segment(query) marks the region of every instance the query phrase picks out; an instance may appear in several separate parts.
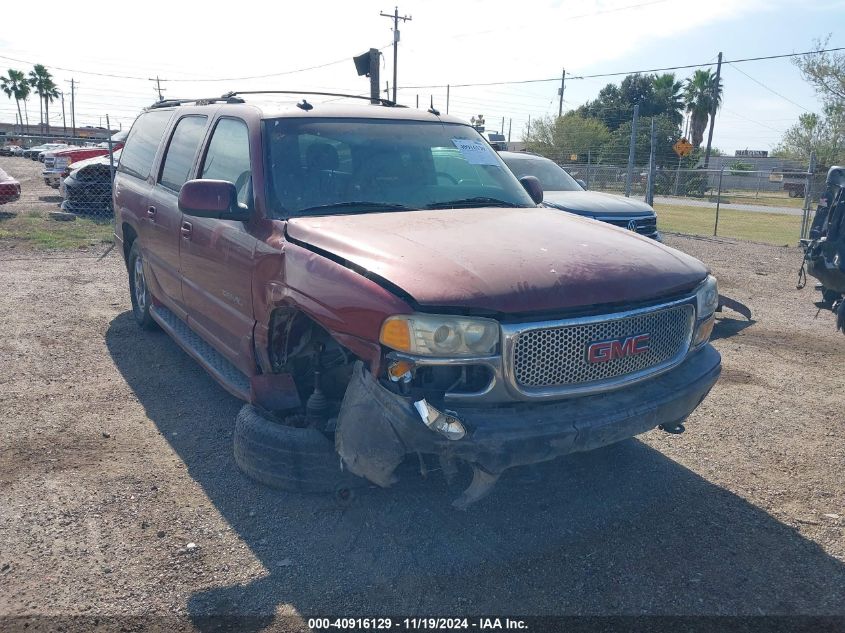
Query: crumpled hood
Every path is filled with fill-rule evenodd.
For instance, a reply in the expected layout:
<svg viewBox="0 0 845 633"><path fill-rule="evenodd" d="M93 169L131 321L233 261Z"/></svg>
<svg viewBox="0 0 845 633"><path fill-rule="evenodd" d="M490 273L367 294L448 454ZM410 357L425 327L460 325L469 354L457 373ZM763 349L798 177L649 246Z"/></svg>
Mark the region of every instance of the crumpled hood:
<svg viewBox="0 0 845 633"><path fill-rule="evenodd" d="M596 305L646 301L689 290L704 279L708 270L696 259L632 232L547 208L480 208L414 211L296 218L287 221L286 230L288 237L376 275L409 294L422 307L455 307L502 313L565 311Z"/></svg>
<svg viewBox="0 0 845 633"><path fill-rule="evenodd" d="M622 216L626 217L642 215L654 215L654 210L647 204L641 201L619 195L590 191L544 191L544 203L570 212L591 217L600 216Z"/></svg>

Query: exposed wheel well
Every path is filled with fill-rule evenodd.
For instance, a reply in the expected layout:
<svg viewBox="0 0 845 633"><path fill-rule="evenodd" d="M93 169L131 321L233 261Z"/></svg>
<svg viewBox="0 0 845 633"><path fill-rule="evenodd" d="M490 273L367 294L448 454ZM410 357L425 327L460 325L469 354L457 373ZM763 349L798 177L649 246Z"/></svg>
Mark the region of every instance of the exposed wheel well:
<svg viewBox="0 0 845 633"><path fill-rule="evenodd" d="M280 307L273 310L269 320L268 353L273 372L291 374L304 400L311 391L313 384L313 373L316 350L320 349L321 360L324 376L324 387L331 396L342 397L352 369L356 356L332 337L330 333L306 313L294 307Z"/></svg>

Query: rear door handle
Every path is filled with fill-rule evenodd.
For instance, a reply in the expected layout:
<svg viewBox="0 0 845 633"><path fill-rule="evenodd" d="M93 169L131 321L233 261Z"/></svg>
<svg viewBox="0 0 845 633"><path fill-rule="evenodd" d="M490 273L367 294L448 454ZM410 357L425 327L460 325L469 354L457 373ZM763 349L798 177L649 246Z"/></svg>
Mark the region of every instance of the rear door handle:
<svg viewBox="0 0 845 633"><path fill-rule="evenodd" d="M181 235L184 239L190 240L192 232L192 224L186 221L183 221L180 229Z"/></svg>
<svg viewBox="0 0 845 633"><path fill-rule="evenodd" d="M155 206L148 206L147 211L147 216L154 219L156 215L157 210Z"/></svg>

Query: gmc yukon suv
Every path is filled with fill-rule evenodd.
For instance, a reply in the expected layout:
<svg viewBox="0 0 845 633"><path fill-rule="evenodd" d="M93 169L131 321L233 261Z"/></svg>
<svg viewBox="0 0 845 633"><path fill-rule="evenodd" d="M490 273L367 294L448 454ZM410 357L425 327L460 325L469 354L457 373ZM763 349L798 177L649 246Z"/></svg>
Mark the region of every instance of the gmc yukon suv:
<svg viewBox="0 0 845 633"><path fill-rule="evenodd" d="M473 480L454 504L462 508L487 493L504 470L606 445L658 427L675 434L717 381L721 356L708 344L718 297L716 281L698 260L632 232L539 206L543 192L535 177L518 180L474 128L456 118L382 103L377 105L298 104L257 107L232 93L220 99L158 104L138 116L123 149L114 186L115 232L127 264L133 313L141 328L162 328L226 389L246 403L235 424L234 447L237 464L250 476L269 485L296 490L344 490L364 478L383 487L393 483L397 466L409 455L438 458L447 476L469 464Z"/></svg>

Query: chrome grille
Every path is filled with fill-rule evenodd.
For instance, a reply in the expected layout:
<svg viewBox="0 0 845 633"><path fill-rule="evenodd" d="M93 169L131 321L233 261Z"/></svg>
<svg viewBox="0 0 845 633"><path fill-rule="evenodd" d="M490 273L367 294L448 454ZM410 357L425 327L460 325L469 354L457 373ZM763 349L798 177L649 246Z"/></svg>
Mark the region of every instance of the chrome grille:
<svg viewBox="0 0 845 633"><path fill-rule="evenodd" d="M620 318L525 330L518 335L514 344L512 360L513 376L519 388L528 389L574 386L611 381L637 375L653 373L679 362L687 352L691 339L694 320L693 305L683 304L667 308ZM649 351L604 362L589 362L587 358L587 346L597 342L620 340L643 334L650 334Z"/></svg>

